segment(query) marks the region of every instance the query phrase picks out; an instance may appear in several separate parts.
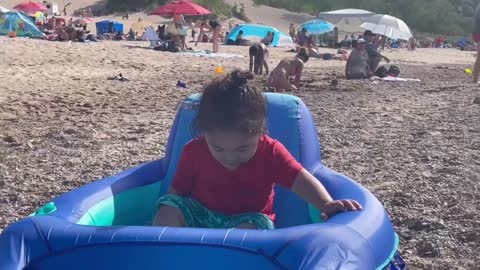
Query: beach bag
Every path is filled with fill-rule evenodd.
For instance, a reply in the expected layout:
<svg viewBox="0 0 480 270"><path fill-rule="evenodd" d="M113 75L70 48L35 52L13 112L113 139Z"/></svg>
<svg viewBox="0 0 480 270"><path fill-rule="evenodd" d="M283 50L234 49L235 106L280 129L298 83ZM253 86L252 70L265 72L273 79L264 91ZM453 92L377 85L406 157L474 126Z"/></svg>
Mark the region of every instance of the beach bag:
<svg viewBox="0 0 480 270"><path fill-rule="evenodd" d="M400 73L400 71L399 67L395 65L391 65L388 71L388 76L394 77L398 77Z"/></svg>
<svg viewBox="0 0 480 270"><path fill-rule="evenodd" d="M323 55L323 60L332 60L334 55L333 54L325 53Z"/></svg>
<svg viewBox="0 0 480 270"><path fill-rule="evenodd" d="M168 41L167 44L167 50L165 50L169 52L173 52L175 53L180 51L179 47L178 47L174 41Z"/></svg>
<svg viewBox="0 0 480 270"><path fill-rule="evenodd" d="M378 68L375 72L375 76L382 78L384 78L388 76L388 71L385 66L382 66Z"/></svg>
<svg viewBox="0 0 480 270"><path fill-rule="evenodd" d="M167 51L167 44L165 43L160 43L159 45L153 48L154 50L159 51Z"/></svg>

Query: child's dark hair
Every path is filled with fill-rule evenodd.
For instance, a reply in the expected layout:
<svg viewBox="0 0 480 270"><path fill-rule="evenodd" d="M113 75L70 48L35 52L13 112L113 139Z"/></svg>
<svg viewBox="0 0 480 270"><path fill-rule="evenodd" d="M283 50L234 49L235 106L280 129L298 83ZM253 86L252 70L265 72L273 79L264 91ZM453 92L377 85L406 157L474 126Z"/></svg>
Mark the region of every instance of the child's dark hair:
<svg viewBox="0 0 480 270"><path fill-rule="evenodd" d="M308 62L309 58L308 52L307 52L306 48L304 48L302 47L299 52L296 56L297 58L301 58L302 59L304 63Z"/></svg>
<svg viewBox="0 0 480 270"><path fill-rule="evenodd" d="M233 129L244 133L253 134L260 134L266 132L266 102L260 90L253 86L248 85L248 80L255 78L251 72L236 70L221 79L216 79L204 88L200 102L198 114L193 124L193 128L200 134L214 129Z"/></svg>
<svg viewBox="0 0 480 270"><path fill-rule="evenodd" d="M261 75L263 71L263 63L265 58L264 51L260 44L255 44L251 46L249 50L250 61L251 63L253 57L253 63L254 61L253 68L254 74ZM249 64L252 65L252 63Z"/></svg>

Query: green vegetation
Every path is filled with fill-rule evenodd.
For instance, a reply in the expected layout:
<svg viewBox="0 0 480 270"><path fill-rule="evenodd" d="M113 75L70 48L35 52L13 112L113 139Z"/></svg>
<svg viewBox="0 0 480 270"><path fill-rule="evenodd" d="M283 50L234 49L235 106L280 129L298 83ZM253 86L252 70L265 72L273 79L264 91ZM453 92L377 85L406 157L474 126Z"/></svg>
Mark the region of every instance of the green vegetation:
<svg viewBox="0 0 480 270"><path fill-rule="evenodd" d="M292 11L309 13L315 15L322 11L328 11L346 8L359 8L369 10L376 13L387 14L403 19L413 30L428 33L437 33L451 35L459 35L471 32L473 23L473 16L476 6L480 0L378 0L253 0L257 4L261 4L280 8L284 8Z"/></svg>
<svg viewBox="0 0 480 270"><path fill-rule="evenodd" d="M234 17L248 22L249 20L245 13L244 6L235 4L233 6L226 3L222 0L197 0L193 1L200 5L208 9L218 16L220 17L229 18ZM119 12L123 12L136 10L151 9L165 4L169 1L165 0L107 0L107 7L110 11Z"/></svg>

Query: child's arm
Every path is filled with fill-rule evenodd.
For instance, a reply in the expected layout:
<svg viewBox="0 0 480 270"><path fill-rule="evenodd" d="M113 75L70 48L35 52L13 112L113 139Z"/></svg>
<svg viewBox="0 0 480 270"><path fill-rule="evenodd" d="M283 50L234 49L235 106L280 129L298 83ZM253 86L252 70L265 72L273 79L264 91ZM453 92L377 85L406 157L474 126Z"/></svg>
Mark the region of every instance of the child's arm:
<svg viewBox="0 0 480 270"><path fill-rule="evenodd" d="M298 195L321 211L323 219L327 219L332 216L339 212L344 211L352 211L361 210L362 208L360 204L354 200L333 200L329 193L321 183L312 175L307 171L307 170L303 169L298 175L295 180L291 190Z"/></svg>

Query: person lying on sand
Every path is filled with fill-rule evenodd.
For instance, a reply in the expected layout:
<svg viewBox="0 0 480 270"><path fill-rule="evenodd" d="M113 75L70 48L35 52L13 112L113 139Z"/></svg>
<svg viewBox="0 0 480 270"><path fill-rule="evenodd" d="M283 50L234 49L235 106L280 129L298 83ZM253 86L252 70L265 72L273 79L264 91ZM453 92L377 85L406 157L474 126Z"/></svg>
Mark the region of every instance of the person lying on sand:
<svg viewBox="0 0 480 270"><path fill-rule="evenodd" d="M347 79L367 79L373 76L373 71L372 73L369 67L369 59L368 54L366 50L366 41L362 38L360 38L357 43L357 47L352 50L347 61L346 66L345 75Z"/></svg>
<svg viewBox="0 0 480 270"><path fill-rule="evenodd" d="M300 85L300 81L304 65L309 59L309 56L305 48L301 48L299 53L293 58L286 58L282 59L275 69L271 73L267 80L267 86L272 87L278 90L280 89L287 90L296 90ZM295 76L293 84L289 80L291 76Z"/></svg>
<svg viewBox="0 0 480 270"><path fill-rule="evenodd" d="M265 44L261 43L256 43L251 46L250 45L249 54L250 60L249 64L250 72L252 72L252 71L257 75L262 75L263 71L264 67L266 71L266 75L270 74L269 73L269 70L267 61L269 54L268 50Z"/></svg>
<svg viewBox="0 0 480 270"><path fill-rule="evenodd" d="M341 49L338 50L337 54L341 54L339 55L328 53L320 53L318 49L313 46L313 44L309 44L308 47L308 51L309 57L317 58L325 60L334 60L345 61L347 60L349 55L348 51Z"/></svg>

